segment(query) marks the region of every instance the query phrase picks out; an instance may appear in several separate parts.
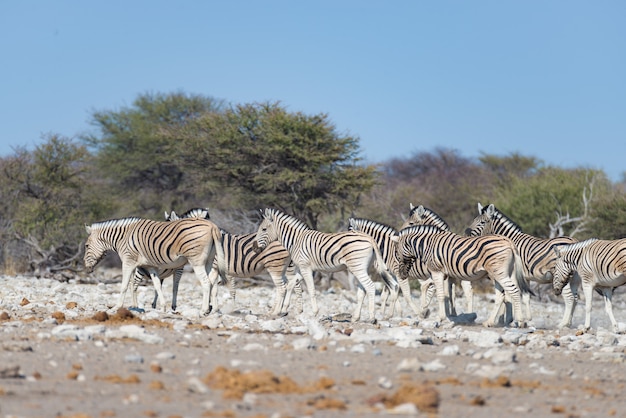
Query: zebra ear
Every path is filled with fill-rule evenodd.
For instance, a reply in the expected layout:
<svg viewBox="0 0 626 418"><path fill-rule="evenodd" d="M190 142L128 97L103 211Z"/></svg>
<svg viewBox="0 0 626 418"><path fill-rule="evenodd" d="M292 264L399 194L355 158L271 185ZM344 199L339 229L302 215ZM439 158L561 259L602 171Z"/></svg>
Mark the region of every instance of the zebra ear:
<svg viewBox="0 0 626 418"><path fill-rule="evenodd" d="M425 211L425 209L423 205L419 205L417 209L417 213L421 218L424 215Z"/></svg>
<svg viewBox="0 0 626 418"><path fill-rule="evenodd" d="M271 212L269 208L267 208L263 211L261 211L263 219L270 221L272 220Z"/></svg>
<svg viewBox="0 0 626 418"><path fill-rule="evenodd" d="M555 245L552 247L555 253L557 258L560 258L561 256L561 252L558 245Z"/></svg>
<svg viewBox="0 0 626 418"><path fill-rule="evenodd" d="M85 229L88 235L89 234L91 233L91 226L86 224L85 225Z"/></svg>
<svg viewBox="0 0 626 418"><path fill-rule="evenodd" d="M477 205L478 209L478 214L481 215L482 213L483 207L479 201Z"/></svg>
<svg viewBox="0 0 626 418"><path fill-rule="evenodd" d="M164 214L165 220L169 220L169 216L167 211L165 211Z"/></svg>
<svg viewBox="0 0 626 418"><path fill-rule="evenodd" d="M348 228L350 231L354 231L355 229L355 222L354 218L350 217L348 221Z"/></svg>
<svg viewBox="0 0 626 418"><path fill-rule="evenodd" d="M412 211L414 208L414 206L411 202L410 204L410 210Z"/></svg>
<svg viewBox="0 0 626 418"><path fill-rule="evenodd" d="M490 204L486 209L486 214L491 217L493 217L495 214L496 210L494 204Z"/></svg>

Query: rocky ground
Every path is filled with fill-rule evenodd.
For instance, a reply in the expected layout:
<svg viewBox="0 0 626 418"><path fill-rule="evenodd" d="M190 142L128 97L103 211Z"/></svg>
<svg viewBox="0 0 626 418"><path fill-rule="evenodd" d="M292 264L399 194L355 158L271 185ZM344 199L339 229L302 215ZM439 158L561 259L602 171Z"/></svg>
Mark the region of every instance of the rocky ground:
<svg viewBox="0 0 626 418"><path fill-rule="evenodd" d="M593 308L592 331L584 334L577 328L583 321L582 301L575 311L574 329L554 330L562 314L563 304L533 300L534 320L530 328L485 328L480 325L493 305L491 295L476 295L476 321L472 315L460 315L458 323L440 324L430 318L419 322L407 315L378 320L378 324L348 322L346 314L354 308L354 293L337 287L319 292L320 314L313 318L306 300L303 313L274 318L267 315L273 289L262 285L238 290L236 305L221 288L219 310L206 317L198 317L201 296L195 278L186 273L181 283L177 313L164 313L148 308L153 294L150 286L140 287L140 302L147 308L145 313L126 311L105 313L116 302L120 283L79 284L24 277L0 276L0 417L354 417L391 415L447 416L462 417L525 416L585 417L624 416L626 336L612 332L599 297ZM626 301L620 293L614 298L617 321L626 321ZM170 281L166 281L165 295L171 298Z"/></svg>

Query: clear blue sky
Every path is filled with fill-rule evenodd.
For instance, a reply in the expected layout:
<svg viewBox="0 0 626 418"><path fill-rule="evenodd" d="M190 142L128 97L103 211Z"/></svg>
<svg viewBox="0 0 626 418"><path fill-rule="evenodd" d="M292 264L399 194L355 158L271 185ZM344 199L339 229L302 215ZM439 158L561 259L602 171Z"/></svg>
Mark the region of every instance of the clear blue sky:
<svg viewBox="0 0 626 418"><path fill-rule="evenodd" d="M93 110L117 110L130 105L139 94L178 92L207 95L233 103L279 101L290 110L310 114L327 113L339 132L359 137L364 159L372 163L441 147L458 150L462 156L473 158L483 153L507 155L515 151L563 168L586 167L602 169L616 182L626 170L626 1L382 1L257 1L116 1L56 1L0 0L0 156L11 155L13 146L23 145L31 150L47 132L73 138L94 128L88 123Z"/></svg>

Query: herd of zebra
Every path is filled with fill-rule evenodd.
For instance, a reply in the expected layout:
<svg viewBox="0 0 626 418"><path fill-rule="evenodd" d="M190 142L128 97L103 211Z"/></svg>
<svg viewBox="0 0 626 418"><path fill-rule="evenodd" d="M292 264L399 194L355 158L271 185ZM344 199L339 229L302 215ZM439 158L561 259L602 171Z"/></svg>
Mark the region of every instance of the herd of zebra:
<svg viewBox="0 0 626 418"><path fill-rule="evenodd" d="M264 209L257 233L232 235L212 222L207 209L193 209L180 216L173 212L165 213L166 221L162 222L135 217L108 220L87 225L84 261L87 271L91 272L108 251L116 251L122 262L122 288L114 311L123 306L126 293L132 281L132 307L138 307L137 288L149 276L156 288L152 308L167 309L162 289L163 278L173 276L172 310L176 310L177 293L184 266L189 262L202 287L201 313L208 316L216 301L217 282L226 283L235 298L234 279L254 276L267 271L276 287L271 315L286 315L291 296L295 292L298 313L303 311L301 281L305 282L313 314L318 314L313 272L329 273L345 270L357 281L357 305L352 315L352 321L359 321L366 295L370 322L375 322L375 279L384 282L381 298L383 316L388 300L393 313L398 305L400 292L413 313L421 318L428 316L431 299L436 295L439 321L456 315L454 285L460 282L467 302L467 313L473 312L472 282L486 278L494 282L496 303L483 326L494 326L504 302L511 303L513 318L509 318L513 326L525 327L531 319L529 281L552 285L557 296L562 294L565 304L563 318L557 327L570 327L580 285L585 297L585 329L590 329L591 301L594 289L604 297L606 311L616 333L619 328L612 311L612 296L614 288L626 283L626 239L610 240L588 239L580 242L568 237L544 239L524 233L519 226L491 204L485 207L478 203L478 214L462 235L452 232L446 222L430 208L410 205L409 215L399 230L369 219L349 218L348 230L334 233L316 231L295 217L275 209ZM420 307L412 300L410 283L417 279L421 286Z"/></svg>

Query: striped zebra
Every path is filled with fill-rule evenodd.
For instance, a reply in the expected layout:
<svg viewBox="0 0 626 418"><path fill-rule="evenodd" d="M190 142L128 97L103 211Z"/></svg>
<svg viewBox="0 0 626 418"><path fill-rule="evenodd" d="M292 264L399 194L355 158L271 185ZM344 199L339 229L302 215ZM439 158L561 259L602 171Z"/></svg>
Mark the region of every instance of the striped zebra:
<svg viewBox="0 0 626 418"><path fill-rule="evenodd" d="M273 309L270 314L275 315L285 314L289 305L291 292L295 291L297 299L296 309L302 313L302 288L300 282L301 277L296 271L295 266L291 263L288 251L278 243L273 243L260 253L256 251L255 234L234 235L220 228L223 238L221 243L224 253L226 265L226 278L232 300L236 298L235 278L246 278L261 274L267 271L273 281L276 292ZM165 218L169 221L194 217L209 219L208 209L201 209L195 208L179 216L173 211L168 215L166 211ZM209 273L209 279L212 285L211 300L214 304L217 300L217 284L219 277L216 262L214 262L213 267ZM175 271L169 270L164 273L160 274L161 280ZM139 276L139 280L143 280L143 274L139 268L135 278ZM152 307L155 307L158 295L155 291L155 296Z"/></svg>
<svg viewBox="0 0 626 418"><path fill-rule="evenodd" d="M428 224L401 229L398 236L397 253L400 277L407 277L412 264L418 259L425 263L430 272L435 284L439 308L439 320L445 320L444 281L445 274L452 278L472 281L489 277L494 282L499 298L504 299L505 293L512 302L515 326L527 326L522 314L519 283L523 284L521 261L513 244L508 238L496 235L476 237L464 237ZM496 308L482 325L494 327L500 304L496 303Z"/></svg>
<svg viewBox="0 0 626 418"><path fill-rule="evenodd" d="M325 233L312 229L299 219L275 209L267 208L263 213L263 219L258 229L256 237L258 245L260 249L266 248L270 243L277 241L289 251L291 258L307 285L313 313L317 314L319 309L317 304L313 280L313 271L326 272L334 272L346 270L358 279L357 305L351 321L359 321L362 305L365 295L368 295L369 318L372 323L376 322L374 310L375 306L374 296L374 284L370 277L370 273L377 273L391 289L392 294L399 289L393 277L388 271L375 241L367 234L349 231L333 233Z"/></svg>
<svg viewBox="0 0 626 418"><path fill-rule="evenodd" d="M173 269L159 269L157 275L161 289L163 281L166 278L173 275L172 292L172 297L171 310L175 313L177 306L177 297L179 285L183 272L183 267ZM165 220L168 221L191 218L210 219L208 208L193 208L179 216L173 211L170 213L165 212ZM132 292L133 307L137 310L144 311L137 306L137 291L139 286L146 278L150 277L149 271L143 267L138 267L135 271ZM155 286L154 298L151 305L153 309L156 309L159 294ZM214 280L211 280L212 286L212 294L210 300L214 300L214 294L217 288ZM212 270L208 278L211 279ZM214 262L214 268L216 267Z"/></svg>
<svg viewBox="0 0 626 418"><path fill-rule="evenodd" d="M525 279L534 281L543 284L551 284L553 280L553 273L556 257L551 248L555 245L571 244L577 242L571 237L560 237L549 239L543 239L524 233L519 226L500 211L492 203L485 208L478 202L478 214L466 229L466 236L476 236L494 234L502 235L511 239L517 248L523 263ZM563 318L559 324L559 328L570 327L576 301L568 284L563 293L565 309ZM526 313L526 317L529 322L532 318L530 304L530 292L522 292L522 298Z"/></svg>
<svg viewBox="0 0 626 418"><path fill-rule="evenodd" d="M348 219L348 230L351 231L364 233L370 235L376 242L381 253L383 259L389 270L397 280L397 261L395 258L395 248L396 244L393 240L393 236L397 235L397 232L393 227L370 220L361 218L354 218L352 217ZM405 280L406 284L404 288L401 282L399 284L406 301L417 316L421 313L418 308L410 297L410 290L408 280ZM390 294L386 285L382 291L381 298L382 312L385 317L386 301ZM392 297L391 304L393 314L395 310L397 298Z"/></svg>
<svg viewBox="0 0 626 418"><path fill-rule="evenodd" d="M184 219L168 222L162 222L134 217L98 222L85 226L88 236L85 245L84 264L88 273L92 272L97 264L108 251L115 251L120 257L122 264L122 285L118 302L112 309L116 310L123 306L125 295L136 268L144 267L149 273L165 311L165 301L158 276L159 269L180 269L189 261L203 289L202 313L206 315L210 312L211 283L207 273L217 255L220 276L225 277L225 264L223 250L220 244L222 237L220 230L213 222L205 219Z"/></svg>
<svg viewBox="0 0 626 418"><path fill-rule="evenodd" d="M589 330L591 326L592 293L594 288L604 296L605 310L611 322L614 332L619 332L619 327L613 313L612 304L613 288L626 284L626 239L612 240L601 240L594 238L572 244L552 247L557 257L555 263L553 285L555 294L559 295L571 280L572 289L575 294L577 290L577 284L572 277L576 271L580 278L585 298L585 330Z"/></svg>
<svg viewBox="0 0 626 418"><path fill-rule="evenodd" d="M429 287L429 296L424 290L421 295L421 307L418 307L413 300L411 294L409 279L419 279L422 283L422 289L426 289L423 283L427 282L432 284L432 280L428 271L423 263L417 262L412 265L407 278L401 279L398 276L398 261L396 258L396 238L398 231L392 227L372 220L360 218L348 218L349 230L353 231L362 232L372 236L377 243L384 261L389 269L395 276L406 302L415 314L421 318L428 317L428 311L427 307L434 292L434 285ZM385 287L381 296L383 309L383 315L389 291L387 287ZM395 305L395 297L390 304L394 309Z"/></svg>
<svg viewBox="0 0 626 418"><path fill-rule="evenodd" d="M466 280L459 280L445 276L444 287L447 293L446 298L448 302L446 305L449 315L456 316L456 286L460 285L466 300L466 313L474 312L474 308L473 303L474 299L472 283ZM409 215L401 227L401 229L413 226L424 225L433 225L445 231L449 231L450 229L446 221L432 210L421 205L416 207L411 202ZM428 307L435 293L435 286L430 274L423 263L416 262L413 269L417 275L409 275L409 278L416 278L421 280L421 307L423 314L428 315Z"/></svg>

